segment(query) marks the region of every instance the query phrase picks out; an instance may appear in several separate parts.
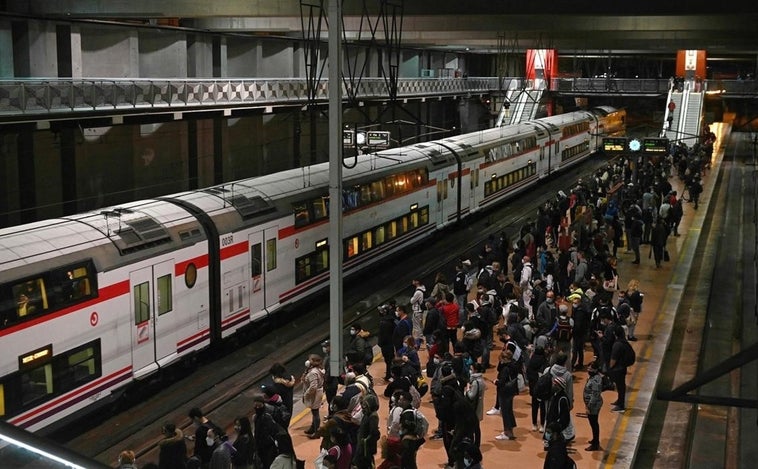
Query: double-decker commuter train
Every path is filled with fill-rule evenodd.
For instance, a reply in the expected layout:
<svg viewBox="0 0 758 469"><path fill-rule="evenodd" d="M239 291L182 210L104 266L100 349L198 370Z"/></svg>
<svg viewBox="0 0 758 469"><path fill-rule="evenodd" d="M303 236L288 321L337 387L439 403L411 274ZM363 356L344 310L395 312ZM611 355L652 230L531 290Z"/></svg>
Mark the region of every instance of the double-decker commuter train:
<svg viewBox="0 0 758 469"><path fill-rule="evenodd" d="M328 163L324 163L216 186L0 230L0 418L30 430L53 429L119 396L124 389L270 315L289 303L297 302L328 286ZM624 131L625 111L602 107L358 156L354 167L343 169L343 255L345 276L355 273L473 213L499 203L550 175L575 164L600 148L603 136Z"/></svg>

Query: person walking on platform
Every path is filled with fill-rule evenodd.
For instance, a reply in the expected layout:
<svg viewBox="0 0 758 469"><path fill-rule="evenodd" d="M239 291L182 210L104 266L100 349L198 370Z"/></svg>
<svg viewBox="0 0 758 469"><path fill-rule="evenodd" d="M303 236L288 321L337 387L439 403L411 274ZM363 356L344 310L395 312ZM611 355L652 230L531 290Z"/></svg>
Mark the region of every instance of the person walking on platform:
<svg viewBox="0 0 758 469"><path fill-rule="evenodd" d="M600 449L599 426L599 414L603 404L602 391L602 377L593 361L587 368L589 377L584 386L583 397L586 408L587 417L592 431L592 438L589 442L589 446L584 450L589 451L597 451Z"/></svg>

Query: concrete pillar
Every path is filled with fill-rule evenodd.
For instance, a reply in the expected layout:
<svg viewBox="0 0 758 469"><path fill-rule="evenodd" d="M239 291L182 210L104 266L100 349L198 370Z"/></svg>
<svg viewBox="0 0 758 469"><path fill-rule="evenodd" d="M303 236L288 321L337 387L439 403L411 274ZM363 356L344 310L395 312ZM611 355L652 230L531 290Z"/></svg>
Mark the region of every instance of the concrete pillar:
<svg viewBox="0 0 758 469"><path fill-rule="evenodd" d="M0 19L0 78L10 78L14 77L14 69L13 38L11 22L7 20Z"/></svg>
<svg viewBox="0 0 758 469"><path fill-rule="evenodd" d="M208 78L213 76L213 46L211 38L205 35L189 34L187 37L187 78Z"/></svg>

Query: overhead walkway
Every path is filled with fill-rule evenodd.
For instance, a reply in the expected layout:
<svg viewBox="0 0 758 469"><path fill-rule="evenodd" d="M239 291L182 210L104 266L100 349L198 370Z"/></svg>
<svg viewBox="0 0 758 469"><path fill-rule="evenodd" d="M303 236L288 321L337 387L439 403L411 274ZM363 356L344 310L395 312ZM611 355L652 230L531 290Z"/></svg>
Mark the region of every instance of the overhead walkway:
<svg viewBox="0 0 758 469"><path fill-rule="evenodd" d="M277 106L301 106L309 103L309 84L306 78L259 78L190 79L170 78L153 79L87 78L0 78L0 123L4 124L107 117L118 120L118 116L145 114L173 113L176 120L184 112L214 111L259 108L270 111ZM473 77L463 78L414 78L398 78L397 96L400 100L432 97L461 97L510 92L509 100L524 103L519 113L511 111L511 115L530 116L527 101L537 103L542 96L520 96L515 88L510 91L511 83L522 83L524 78ZM542 92L549 92L559 96L623 95L638 96L664 96L669 90L668 79L619 79L559 78L550 80L549 87ZM349 89L343 84L343 97L352 96L359 101L387 100L389 95L387 83L383 78L365 78ZM720 80L713 84L724 97L754 99L758 94L758 85L755 80ZM318 103L328 103L328 83L323 79L315 85L314 100Z"/></svg>

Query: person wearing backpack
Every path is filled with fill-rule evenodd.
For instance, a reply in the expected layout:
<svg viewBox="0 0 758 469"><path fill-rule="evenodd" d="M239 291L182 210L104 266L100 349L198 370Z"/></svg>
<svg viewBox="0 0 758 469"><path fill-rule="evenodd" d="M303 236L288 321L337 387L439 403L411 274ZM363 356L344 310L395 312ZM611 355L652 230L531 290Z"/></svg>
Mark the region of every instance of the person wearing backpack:
<svg viewBox="0 0 758 469"><path fill-rule="evenodd" d="M625 382L627 371L627 367L633 364L634 351L629 343L626 339L624 329L618 324L614 330L615 339L610 354L610 359L608 365L608 374L614 382L616 386L617 396L617 400L612 403L612 412L625 412L625 400L626 386Z"/></svg>
<svg viewBox="0 0 758 469"><path fill-rule="evenodd" d="M572 343L574 322L573 319L568 316L568 305L561 303L558 308L559 314L554 325L549 334L555 341L555 350L570 355L572 350ZM570 367L568 371L572 371Z"/></svg>

